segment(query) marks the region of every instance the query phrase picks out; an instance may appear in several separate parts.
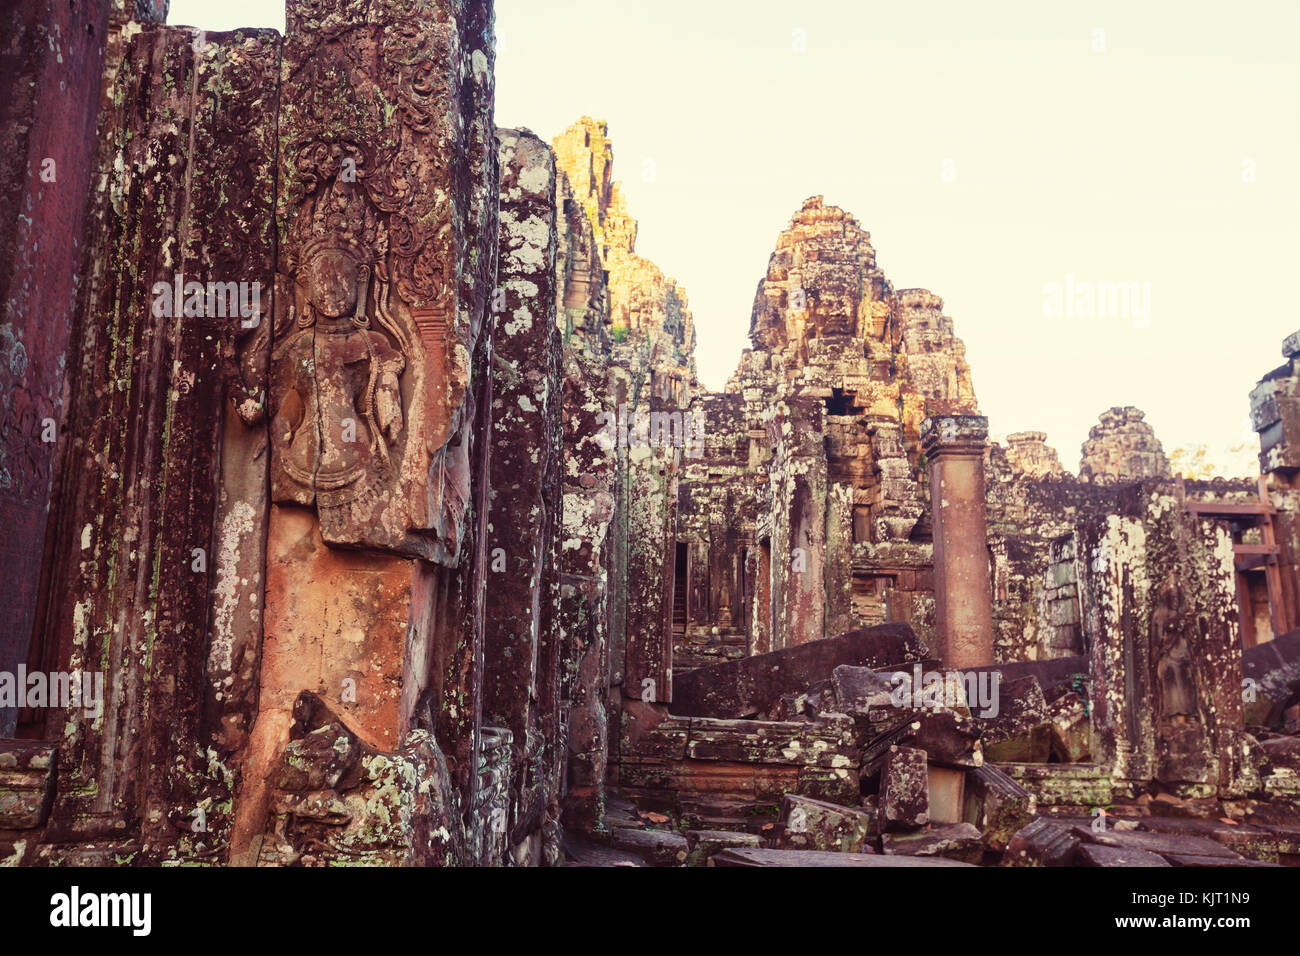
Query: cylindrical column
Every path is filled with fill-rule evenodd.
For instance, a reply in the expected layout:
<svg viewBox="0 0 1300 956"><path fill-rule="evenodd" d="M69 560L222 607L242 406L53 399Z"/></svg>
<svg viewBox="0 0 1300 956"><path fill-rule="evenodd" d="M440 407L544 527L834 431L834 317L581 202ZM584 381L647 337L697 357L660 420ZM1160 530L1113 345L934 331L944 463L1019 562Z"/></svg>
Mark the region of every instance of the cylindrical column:
<svg viewBox="0 0 1300 956"><path fill-rule="evenodd" d="M936 640L933 652L949 668L979 667L993 664L993 636L989 563L987 543L983 456L987 438L987 418L980 416L945 416L925 419L921 428L922 445L929 462L930 490L933 519L933 544L936 618Z"/></svg>

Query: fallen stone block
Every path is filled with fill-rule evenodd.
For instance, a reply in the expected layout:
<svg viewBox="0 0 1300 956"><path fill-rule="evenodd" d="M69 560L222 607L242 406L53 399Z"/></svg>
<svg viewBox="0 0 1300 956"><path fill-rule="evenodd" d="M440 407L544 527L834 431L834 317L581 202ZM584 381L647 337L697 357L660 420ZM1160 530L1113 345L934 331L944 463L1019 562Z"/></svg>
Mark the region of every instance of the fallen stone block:
<svg viewBox="0 0 1300 956"><path fill-rule="evenodd" d="M644 825L635 805L629 801L613 799L609 799L606 803L603 820L607 827L612 828L618 827L639 828Z"/></svg>
<svg viewBox="0 0 1300 956"><path fill-rule="evenodd" d="M1278 864L1243 858L1239 859L1227 859L1220 857L1201 856L1178 854L1166 854L1164 858L1174 867L1278 867Z"/></svg>
<svg viewBox="0 0 1300 956"><path fill-rule="evenodd" d="M757 834L712 830L687 830L684 835L687 841L688 849L687 866L706 866L709 858L724 849L739 848L759 848L762 842Z"/></svg>
<svg viewBox="0 0 1300 956"><path fill-rule="evenodd" d="M1087 764L998 763L999 768L1036 797L1038 808L1077 808L1081 817L1094 807L1109 805L1112 801L1113 785L1109 768L1103 765Z"/></svg>
<svg viewBox="0 0 1300 956"><path fill-rule="evenodd" d="M1072 865L1076 851L1083 839L1073 832L1073 827L1044 817L1039 817L1015 833L1009 841L1001 862L1001 866L1060 867Z"/></svg>
<svg viewBox="0 0 1300 956"><path fill-rule="evenodd" d="M1148 804L1148 812L1154 816L1178 817L1193 819L1202 819L1221 816L1222 810L1218 800L1212 798L1181 797L1171 793L1163 792L1153 796Z"/></svg>
<svg viewBox="0 0 1300 956"><path fill-rule="evenodd" d="M1278 855L1277 862L1286 865L1296 866L1300 864L1300 826L1283 824L1265 824L1262 828L1268 831L1275 842Z"/></svg>
<svg viewBox="0 0 1300 956"><path fill-rule="evenodd" d="M611 832L611 843L614 848L627 851L636 855L652 866L663 867L683 866L686 862L689 851L687 838L675 832L645 829L614 828Z"/></svg>
<svg viewBox="0 0 1300 956"><path fill-rule="evenodd" d="M764 825L770 827L775 824L779 813L779 793L768 800L715 792L701 793L683 793L679 795L682 825L685 829L701 831L759 832Z"/></svg>
<svg viewBox="0 0 1300 956"><path fill-rule="evenodd" d="M861 852L876 832L876 815L873 809L847 807L788 793L781 800L781 827L776 839L776 848L783 849Z"/></svg>
<svg viewBox="0 0 1300 956"><path fill-rule="evenodd" d="M804 766L797 769L797 786L790 789L808 796L841 805L851 805L857 802L861 793L857 770L853 767L839 767L829 768Z"/></svg>
<svg viewBox="0 0 1300 956"><path fill-rule="evenodd" d="M768 653L703 667L682 675L674 675L672 711L675 715L723 718L745 718L768 713L784 694L804 692L819 681L830 679L835 668L842 664L880 668L925 660L929 651L908 624L890 623L848 632L834 637L811 641Z"/></svg>
<svg viewBox="0 0 1300 956"><path fill-rule="evenodd" d="M976 719L946 710L934 711L922 711L913 723L914 727L907 737L908 745L925 750L929 763L958 768L975 768L984 765L984 756L980 739L980 728Z"/></svg>
<svg viewBox="0 0 1300 956"><path fill-rule="evenodd" d="M1079 846L1077 854L1079 865L1090 867L1167 867L1171 865L1160 855L1136 848L1119 848L1088 844Z"/></svg>
<svg viewBox="0 0 1300 956"><path fill-rule="evenodd" d="M1294 774L1300 774L1300 737L1276 737L1261 741L1260 745L1269 764L1275 773L1285 769L1289 770Z"/></svg>
<svg viewBox="0 0 1300 956"><path fill-rule="evenodd" d="M1000 683L998 689L998 712L995 717L979 717L986 760L994 762L1045 763L1050 755L1052 743L1052 726L1048 718L1046 701L1036 676L1027 676Z"/></svg>
<svg viewBox="0 0 1300 956"><path fill-rule="evenodd" d="M872 708L891 707L893 685L888 677L868 667L849 665L840 665L833 670L831 679L836 709L840 712L848 714L868 714Z"/></svg>
<svg viewBox="0 0 1300 956"><path fill-rule="evenodd" d="M925 857L943 857L973 864L980 863L985 850L980 831L968 822L927 827L922 830L909 833L895 834L888 833L882 836L882 851L887 855L901 855Z"/></svg>
<svg viewBox="0 0 1300 956"><path fill-rule="evenodd" d="M1094 830L1089 826L1075 826L1074 831L1083 841L1115 849L1127 849L1140 850L1163 855L1172 854L1210 856L1225 859L1241 859L1240 855L1212 840L1186 834L1164 833L1136 830L1125 831L1112 829L1102 831Z"/></svg>
<svg viewBox="0 0 1300 956"><path fill-rule="evenodd" d="M1300 775L1288 768L1281 768L1276 771L1262 776L1263 790L1268 799L1300 808Z"/></svg>
<svg viewBox="0 0 1300 956"><path fill-rule="evenodd" d="M1091 758L1091 723L1088 710L1088 703L1076 693L1068 692L1047 704L1047 716L1051 726L1051 753L1062 763L1075 763L1088 762Z"/></svg>
<svg viewBox="0 0 1300 956"><path fill-rule="evenodd" d="M1285 710L1295 691L1295 685L1300 684L1300 628L1287 633L1275 636L1273 640L1261 643L1245 650L1242 656L1242 677L1253 682L1250 686L1256 689L1255 701L1246 701L1246 724L1273 728L1282 726Z"/></svg>
<svg viewBox="0 0 1300 956"><path fill-rule="evenodd" d="M894 747L886 757L882 766L879 799L881 829L885 831L914 829L929 823L928 780L927 758L925 751L908 747Z"/></svg>
<svg viewBox="0 0 1300 956"><path fill-rule="evenodd" d="M1277 863L1280 841L1278 835L1266 828L1243 823L1229 824L1217 819L1192 819L1150 816L1138 821L1138 829L1142 831L1186 835L1209 839L1237 853L1255 860L1271 863Z"/></svg>
<svg viewBox="0 0 1300 956"><path fill-rule="evenodd" d="M40 826L46 821L53 799L58 750L55 745L41 742L21 740L7 740L0 744L0 829L32 829Z"/></svg>
<svg viewBox="0 0 1300 956"><path fill-rule="evenodd" d="M961 671L964 679L971 673L998 672L1001 676L1001 684L1018 680L1027 676L1035 677L1047 700L1053 699L1078 687L1081 678L1086 678L1090 670L1090 661L1087 656L1072 656L1031 661L1009 662Z"/></svg>
<svg viewBox="0 0 1300 956"><path fill-rule="evenodd" d="M971 866L966 863L941 857L927 857L833 852L808 850L753 849L730 849L721 851L710 858L709 865L719 867L905 867Z"/></svg>
<svg viewBox="0 0 1300 956"><path fill-rule="evenodd" d="M814 722L801 721L791 722L728 720L701 718L692 720L684 757L689 760L716 760L755 764L788 764L842 769L856 766L860 761L860 752L854 740L852 722L845 715L825 715L824 719Z"/></svg>
<svg viewBox="0 0 1300 956"><path fill-rule="evenodd" d="M636 854L595 844L583 839L572 833L566 833L562 838L562 845L573 866L584 867L610 867L614 866L635 867L642 867L646 865L643 859Z"/></svg>
<svg viewBox="0 0 1300 956"><path fill-rule="evenodd" d="M967 772L967 804L968 820L982 832L984 841L991 850L1004 851L1012 836L1032 820L1037 809L1037 801L1033 795L996 766L987 764Z"/></svg>
<svg viewBox="0 0 1300 956"><path fill-rule="evenodd" d="M686 758L686 746L690 730L690 720L669 715L663 705L633 700L625 701L621 714L619 745L622 753L645 759L680 760Z"/></svg>

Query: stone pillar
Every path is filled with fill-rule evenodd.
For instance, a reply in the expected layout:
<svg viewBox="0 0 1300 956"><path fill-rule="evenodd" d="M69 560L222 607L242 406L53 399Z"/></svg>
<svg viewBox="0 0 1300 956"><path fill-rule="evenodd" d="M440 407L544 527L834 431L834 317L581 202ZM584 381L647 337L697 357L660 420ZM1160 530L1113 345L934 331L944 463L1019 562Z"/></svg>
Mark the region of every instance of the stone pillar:
<svg viewBox="0 0 1300 956"><path fill-rule="evenodd" d="M561 615L564 625L566 667L564 697L567 713L567 784L564 801L565 825L590 830L598 825L603 815L610 740L607 700L611 679L610 649L611 561L613 537L618 525L618 459L614 448L602 446L605 393L602 376L606 369L604 358L569 354L564 385L564 471L563 532L560 556L561 580Z"/></svg>
<svg viewBox="0 0 1300 956"><path fill-rule="evenodd" d="M983 456L987 438L987 418L980 416L948 416L925 419L920 434L930 470L930 489L933 519L936 629L934 652L948 667L973 667L993 664L993 638L990 579L987 547Z"/></svg>
<svg viewBox="0 0 1300 956"><path fill-rule="evenodd" d="M624 695L647 702L671 703L672 643L672 602L675 570L677 491L680 455L677 449L651 438L649 423L653 414L671 414L675 406L652 397L627 406L626 492L627 557L626 626Z"/></svg>
<svg viewBox="0 0 1300 956"><path fill-rule="evenodd" d="M67 848L104 839L141 841L143 863L178 859L222 845L229 825L229 785L208 769L211 744L228 757L220 736L239 737L250 663L260 639L258 609L246 589L260 585L260 571L244 565L243 583L229 575L236 551L254 563L265 528L262 510L238 488L218 488L217 476L246 468L248 490L266 481L256 462L223 461L223 435L228 402L246 388L258 394L273 271L274 105L279 73L279 37L271 30L209 34L198 48L193 31L148 24L124 40L112 104L102 116L96 162L104 177L89 206L84 230L87 268L78 292L68 365L66 441L53 500L40 635L40 669L100 674L105 691L100 715L77 708L45 713L43 736L59 740L58 783L49 833L50 862L110 862L109 854ZM192 829L196 810L205 810L203 836Z"/></svg>
<svg viewBox="0 0 1300 956"><path fill-rule="evenodd" d="M1270 501L1278 511L1273 517L1273 535L1279 546L1275 578L1271 570L1270 607L1275 638L1300 623L1300 520L1300 425L1300 330L1283 340L1282 351L1285 362L1265 375L1250 393L1250 414L1254 430L1258 433L1260 445L1259 463L1261 472L1267 479Z"/></svg>
<svg viewBox="0 0 1300 956"><path fill-rule="evenodd" d="M561 506L561 342L556 320L556 170L549 146L529 132L498 129L501 180L501 220L494 330L493 445L490 467L490 520L487 534L489 599L485 605L483 718L486 725L509 729L514 748L507 793L519 795L509 812L510 843L518 858L533 858L538 847L533 840L557 797L552 749L559 723L559 665L554 602L558 601L556 556Z"/></svg>
<svg viewBox="0 0 1300 956"><path fill-rule="evenodd" d="M825 638L826 595L824 569L826 550L827 508L824 408L820 398L792 397L782 403L780 412L767 424L774 453L768 478L772 511L772 574L773 604L771 649L776 650Z"/></svg>
<svg viewBox="0 0 1300 956"><path fill-rule="evenodd" d="M1105 515L1083 522L1077 532L1077 544L1086 576L1079 582L1084 631L1089 652L1091 685L1090 708L1092 732L1091 752L1098 763L1110 765L1113 779L1123 786L1141 786L1151 779L1155 762L1150 694L1150 635L1144 624L1150 617L1150 583L1147 573L1146 536L1139 520L1127 515Z"/></svg>
<svg viewBox="0 0 1300 956"><path fill-rule="evenodd" d="M62 431L64 373L83 253L79 242L92 182L110 6L105 0L73 6L51 0L23 0L7 5L4 67L0 74L0 205L6 212L0 223L0 528L0 560L6 584L0 599L0 672L14 672L27 658L34 620L58 441ZM0 738L12 735L18 715L15 708L0 706Z"/></svg>
<svg viewBox="0 0 1300 956"><path fill-rule="evenodd" d="M445 749L456 794L437 792L438 804L478 808L487 499L491 410L489 302L497 260L498 172L492 113L492 8L487 0L318 4L296 0L287 5L277 132L278 257L267 395L261 414L269 424L271 515L259 708L245 754L231 838L232 863L278 862L308 851L266 816L283 808L286 778L277 771L305 728L295 711L303 693L316 696L364 745L391 755L429 725ZM420 860L455 858L456 833L442 833L407 849ZM472 859L487 827L499 825L468 814L464 842ZM433 782L403 776L403 799L432 794ZM378 851L380 839L371 832L352 851ZM431 761L442 761L438 747L428 740Z"/></svg>

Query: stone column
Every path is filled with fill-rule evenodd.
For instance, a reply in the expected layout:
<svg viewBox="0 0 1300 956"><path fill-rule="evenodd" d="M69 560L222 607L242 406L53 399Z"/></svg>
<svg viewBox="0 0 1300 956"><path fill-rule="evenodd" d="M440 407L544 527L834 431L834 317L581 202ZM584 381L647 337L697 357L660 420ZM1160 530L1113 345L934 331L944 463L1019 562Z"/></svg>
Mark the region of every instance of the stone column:
<svg viewBox="0 0 1300 956"><path fill-rule="evenodd" d="M558 812L558 781L554 779L554 742L558 736L560 662L554 605L559 597L556 561L561 514L561 339L556 320L556 171L550 147L529 132L503 129L497 131L501 174L501 224L493 339L493 445L490 467L490 520L487 533L489 598L484 609L484 724L510 730L514 748L508 792L519 796L508 821L516 859L531 859L540 846L533 837L538 834L553 802Z"/></svg>
<svg viewBox="0 0 1300 956"><path fill-rule="evenodd" d="M987 547L983 455L987 439L987 418L980 416L948 416L925 419L921 429L922 446L929 462L933 525L936 622L934 654L947 666L956 668L983 666L993 663L993 637L989 567Z"/></svg>
<svg viewBox="0 0 1300 956"><path fill-rule="evenodd" d="M0 672L13 672L26 661L34 672L42 663L27 657L34 624L56 453L64 419L63 389L83 252L79 243L94 172L97 116L100 108L110 4L103 1L75 5L43 0L22 0L6 6L5 66L0 75L4 138L0 158L0 204L6 211L0 222L0 528L0 561L6 585L0 596ZM0 738L12 736L18 716L16 708L0 706Z"/></svg>

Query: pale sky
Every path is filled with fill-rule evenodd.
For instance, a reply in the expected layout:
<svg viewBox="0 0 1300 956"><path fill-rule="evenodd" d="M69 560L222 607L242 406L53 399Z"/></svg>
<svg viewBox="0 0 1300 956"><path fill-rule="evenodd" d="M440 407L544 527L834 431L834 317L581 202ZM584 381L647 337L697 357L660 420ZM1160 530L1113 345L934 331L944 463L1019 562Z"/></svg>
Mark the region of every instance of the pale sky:
<svg viewBox="0 0 1300 956"><path fill-rule="evenodd" d="M1115 404L1141 406L1167 449L1204 442L1216 457L1245 438L1248 392L1260 376L1282 362L1281 339L1300 327L1300 310L1286 288L1300 244L1300 2L1282 2L906 2L710 2L674 0L498 0L497 124L528 127L548 140L584 113L609 121L617 176L641 225L637 248L685 286L697 324L699 371L707 386L721 389L746 345L753 295L778 235L805 197L818 194L850 211L871 234L879 264L897 288L925 287L941 296L966 347L979 403L995 436L1026 429L1043 429L1069 470L1077 470L1080 445L1102 410ZM1048 315L1048 286L1131 283L1149 291L1149 313L1110 316ZM284 25L280 3L238 0L173 0L170 21L209 28Z"/></svg>

